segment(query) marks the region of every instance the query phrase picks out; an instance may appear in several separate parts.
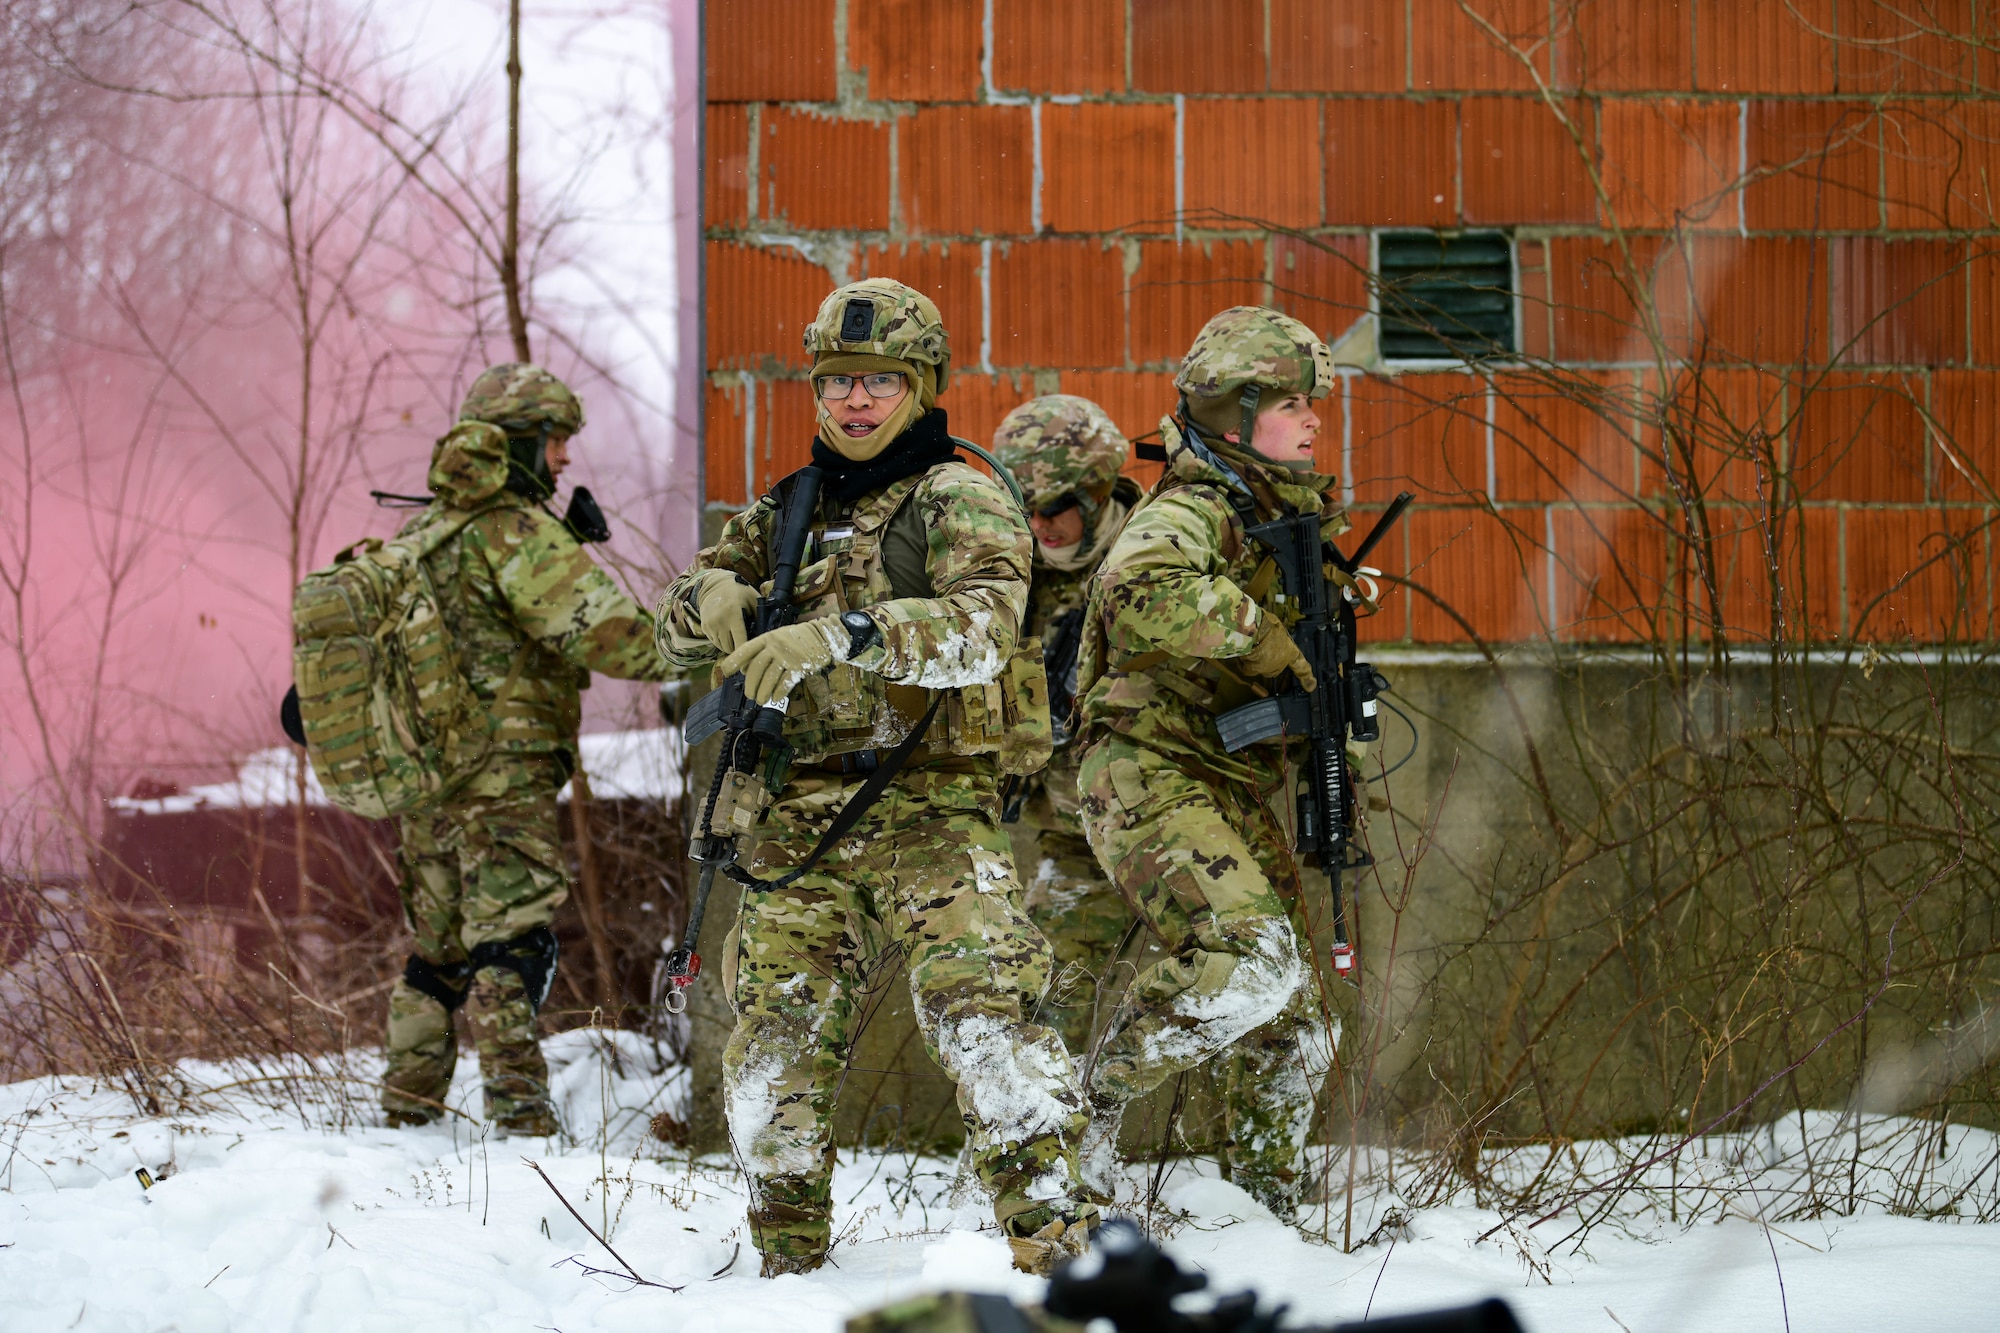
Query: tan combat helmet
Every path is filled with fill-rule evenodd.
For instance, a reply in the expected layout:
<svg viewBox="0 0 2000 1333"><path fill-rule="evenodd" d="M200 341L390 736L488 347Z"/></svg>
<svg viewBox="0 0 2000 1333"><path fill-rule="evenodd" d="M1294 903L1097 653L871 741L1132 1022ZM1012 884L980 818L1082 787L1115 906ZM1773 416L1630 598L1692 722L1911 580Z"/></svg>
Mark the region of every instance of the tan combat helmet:
<svg viewBox="0 0 2000 1333"><path fill-rule="evenodd" d="M511 433L533 433L545 428L552 434L575 435L584 426L584 411L579 398L560 380L543 368L527 363L504 363L488 368L474 381L461 405L458 419L491 423Z"/></svg>
<svg viewBox="0 0 2000 1333"><path fill-rule="evenodd" d="M460 407L459 420L484 422L499 427L508 436L508 454L517 475L510 478L509 487L538 500L548 497L555 487L546 462L546 446L551 436L573 437L584 425L583 406L575 393L546 369L527 363L503 363L488 368L473 382Z"/></svg>
<svg viewBox="0 0 2000 1333"><path fill-rule="evenodd" d="M1015 406L1003 419L993 438L993 453L1021 485L1029 512L1048 512L1051 506L1062 506L1072 495L1084 512L1086 531L1094 530L1097 514L1128 459L1128 442L1103 409L1085 397L1052 393Z"/></svg>
<svg viewBox="0 0 2000 1333"><path fill-rule="evenodd" d="M1335 379L1330 347L1300 321L1267 307L1237 306L1213 316L1195 338L1173 383L1181 394L1187 419L1217 438L1232 430L1239 430L1240 448L1250 449L1258 404L1268 396L1301 392L1314 400L1327 396Z"/></svg>
<svg viewBox="0 0 2000 1333"><path fill-rule="evenodd" d="M802 342L818 370L828 359L853 355L877 357L902 363L905 369L916 367L932 401L947 387L951 357L948 336L935 303L922 293L894 279L872 278L838 288L825 299L815 319L806 328Z"/></svg>
<svg viewBox="0 0 2000 1333"><path fill-rule="evenodd" d="M838 288L824 300L815 319L804 329L803 346L813 359L813 378L893 371L907 376L914 392L874 433L865 437L848 437L834 428L826 404L816 396L821 438L843 455L859 461L874 457L918 417L930 410L948 383L951 358L948 336L935 304L925 295L894 279L870 278Z"/></svg>

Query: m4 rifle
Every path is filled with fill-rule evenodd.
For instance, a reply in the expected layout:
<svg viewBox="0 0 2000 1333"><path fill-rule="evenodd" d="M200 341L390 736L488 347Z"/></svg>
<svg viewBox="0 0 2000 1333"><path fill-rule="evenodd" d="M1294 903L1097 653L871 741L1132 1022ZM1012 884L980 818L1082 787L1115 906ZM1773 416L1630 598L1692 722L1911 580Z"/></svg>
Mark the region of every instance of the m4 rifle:
<svg viewBox="0 0 2000 1333"><path fill-rule="evenodd" d="M1334 938L1330 959L1339 975L1351 973L1355 959L1349 939L1341 889L1343 873L1371 863L1348 845L1356 806L1354 784L1346 753L1347 739L1370 743L1380 738L1376 698L1390 683L1371 663L1357 662L1355 608L1325 571L1328 562L1351 578L1415 497L1406 491L1398 495L1351 556L1344 556L1320 535L1320 514L1299 514L1246 527L1249 537L1271 550L1286 597L1302 613L1290 633L1318 683L1310 693L1288 672L1276 694L1217 716L1217 728L1225 749L1232 753L1273 738L1300 736L1309 741L1297 795L1297 852L1307 855L1329 878Z"/></svg>
<svg viewBox="0 0 2000 1333"><path fill-rule="evenodd" d="M729 676L688 710L684 738L690 748L721 732L724 738L688 853L700 872L682 941L667 955L665 969L670 988L663 1004L671 1014L686 1010L686 991L700 974L701 960L696 948L706 908L717 872L746 883L757 882L738 866L738 839L753 829L769 796L760 761L783 745L784 701L760 707L746 695L743 674ZM769 594L758 599L750 629L753 637L791 623L796 615L795 588L823 479L819 467L800 468L784 500L777 524L776 557Z"/></svg>

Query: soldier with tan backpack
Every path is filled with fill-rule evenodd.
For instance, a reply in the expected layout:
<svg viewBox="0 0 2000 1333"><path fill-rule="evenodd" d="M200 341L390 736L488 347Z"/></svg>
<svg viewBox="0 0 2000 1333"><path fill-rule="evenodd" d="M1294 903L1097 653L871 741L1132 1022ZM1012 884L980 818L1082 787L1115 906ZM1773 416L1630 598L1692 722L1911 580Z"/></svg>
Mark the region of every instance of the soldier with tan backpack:
<svg viewBox="0 0 2000 1333"><path fill-rule="evenodd" d="M452 428L435 446L428 478L432 501L393 539L360 542L305 579L294 598L294 671L300 736L330 802L357 815L400 821L403 906L414 936L412 954L391 995L383 1105L392 1124L424 1124L441 1114L456 1058L455 1011L465 1008L480 1057L488 1119L513 1132L546 1135L557 1129L535 1030L558 961L550 921L569 890L559 833L557 795L575 766L581 695L592 670L624 679L663 680L671 670L655 649L652 619L595 564L577 537L598 535L544 509L583 421L582 404L564 384L539 367L514 363L495 366L476 379Z"/></svg>

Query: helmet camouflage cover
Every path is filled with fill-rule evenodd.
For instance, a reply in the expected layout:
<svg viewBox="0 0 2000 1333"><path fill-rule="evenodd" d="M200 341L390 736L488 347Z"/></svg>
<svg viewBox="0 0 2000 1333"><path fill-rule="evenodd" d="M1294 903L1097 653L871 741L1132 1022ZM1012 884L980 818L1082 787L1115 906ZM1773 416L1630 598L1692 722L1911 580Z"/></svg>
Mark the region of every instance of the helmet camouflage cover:
<svg viewBox="0 0 2000 1333"><path fill-rule="evenodd" d="M946 388L951 357L947 333L935 304L922 293L892 278L870 278L838 288L825 299L815 319L804 329L803 346L814 359L835 354L873 355L935 369L935 391Z"/></svg>
<svg viewBox="0 0 2000 1333"><path fill-rule="evenodd" d="M503 363L486 369L471 386L459 410L459 421L484 421L510 432L533 431L545 427L553 434L574 435L583 428L584 414L580 399L561 381L543 368L527 363Z"/></svg>
<svg viewBox="0 0 2000 1333"><path fill-rule="evenodd" d="M1251 385L1279 393L1303 393L1313 400L1327 396L1334 379L1331 348L1302 322L1264 306L1235 306L1212 317L1195 338L1173 383L1194 405L1224 399Z"/></svg>
<svg viewBox="0 0 2000 1333"><path fill-rule="evenodd" d="M1128 442L1105 411L1091 400L1071 395L1051 394L1015 406L1003 419L993 438L993 451L1021 485L1030 508L1068 493L1100 495L1112 485L1128 460Z"/></svg>

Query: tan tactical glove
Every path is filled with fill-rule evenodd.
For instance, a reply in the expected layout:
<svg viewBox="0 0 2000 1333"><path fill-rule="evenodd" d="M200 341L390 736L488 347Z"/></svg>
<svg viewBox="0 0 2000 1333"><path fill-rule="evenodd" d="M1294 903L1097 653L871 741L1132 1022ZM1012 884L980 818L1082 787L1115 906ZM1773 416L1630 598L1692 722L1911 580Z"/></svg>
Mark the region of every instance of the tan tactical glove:
<svg viewBox="0 0 2000 1333"><path fill-rule="evenodd" d="M1266 614L1261 622L1252 649L1237 660L1248 673L1261 677L1274 677L1287 670L1292 671L1305 691L1310 692L1316 688L1316 679L1309 664L1277 617Z"/></svg>
<svg viewBox="0 0 2000 1333"><path fill-rule="evenodd" d="M718 681L740 672L745 676L745 693L760 705L768 705L786 697L806 675L823 669L842 659L851 635L836 617L825 617L778 628L753 638L720 661L714 669Z"/></svg>
<svg viewBox="0 0 2000 1333"><path fill-rule="evenodd" d="M748 634L748 616L753 613L758 599L758 592L735 574L725 570L710 570L703 575L696 596L696 609L702 632L722 654L730 654L742 645Z"/></svg>

